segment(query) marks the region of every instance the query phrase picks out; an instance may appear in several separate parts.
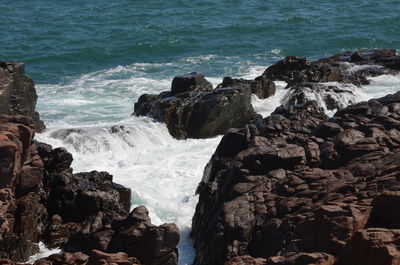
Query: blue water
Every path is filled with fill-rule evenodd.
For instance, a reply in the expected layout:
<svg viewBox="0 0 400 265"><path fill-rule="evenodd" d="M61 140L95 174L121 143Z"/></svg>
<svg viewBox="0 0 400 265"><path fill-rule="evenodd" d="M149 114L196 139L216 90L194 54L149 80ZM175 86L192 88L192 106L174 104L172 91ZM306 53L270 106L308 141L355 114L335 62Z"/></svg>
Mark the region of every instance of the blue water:
<svg viewBox="0 0 400 265"><path fill-rule="evenodd" d="M280 55L296 55L316 58L349 49L372 48L400 48L400 1L382 1L360 0L347 1L297 0L270 1L266 0L226 1L180 1L176 0L164 1L107 0L85 1L78 0L64 1L59 0L11 1L2 0L0 6L0 16L4 21L0 24L1 36L0 58L27 62L28 71L38 83L54 83L61 82L72 76L133 63L159 63L178 62L184 58L205 55L216 55L216 59L209 62L200 62L191 66L171 67L169 74L194 69L213 75L221 75L238 71L238 61L241 65L252 64L268 64L277 59L271 50L281 50ZM157 74L161 69L147 69L148 73Z"/></svg>
<svg viewBox="0 0 400 265"><path fill-rule="evenodd" d="M164 125L147 118L132 117L133 105L142 93L156 93L169 88L173 76L192 71L203 72L215 86L227 75L252 78L263 72L266 67L287 55L296 55L314 59L344 51L371 48L400 48L400 1L342 0L331 1L313 0L245 0L183 1L179 0L157 1L117 0L113 1L57 0L12 1L0 0L0 60L9 59L26 63L26 71L35 81L39 98L37 108L48 129L35 137L56 146L65 146L74 156L73 171L106 170L113 174L115 181L132 188L132 205L142 204L148 206L153 223L174 222L181 228L180 264L190 264L194 254L188 234L197 198L194 193L205 165L218 144L220 136L212 139L179 141L172 138ZM379 96L399 90L400 76L384 76L373 79L373 85L358 89L359 100ZM274 110L286 93L280 84L275 97L264 101L255 99L253 103L257 111L265 115ZM68 128L80 128L82 132L62 137L59 131ZM127 131L112 135L108 129L114 125L125 125Z"/></svg>

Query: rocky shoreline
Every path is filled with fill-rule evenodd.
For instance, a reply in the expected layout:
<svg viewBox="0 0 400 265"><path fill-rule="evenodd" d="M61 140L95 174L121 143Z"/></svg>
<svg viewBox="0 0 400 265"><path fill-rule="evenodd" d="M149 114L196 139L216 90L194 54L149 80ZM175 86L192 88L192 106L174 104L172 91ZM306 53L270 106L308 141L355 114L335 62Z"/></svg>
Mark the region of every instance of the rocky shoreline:
<svg viewBox="0 0 400 265"><path fill-rule="evenodd" d="M196 251L194 265L235 264L302 264L343 265L347 264L394 265L400 263L400 219L397 208L400 197L400 93L355 104L353 87L368 84L371 76L400 73L400 58L393 49L343 53L311 62L303 58L289 56L267 68L262 75L252 80L225 77L215 89L200 72L175 77L169 90L156 95L143 94L135 105L134 115L151 117L166 124L171 135L178 139L211 137L225 134L205 169L203 178L196 191L199 195L191 233ZM178 264L180 231L175 224L152 225L145 205L131 210L131 191L115 182L108 172L93 172L73 173L71 166L72 156L67 150L36 141L34 135L45 128L35 109L37 97L32 79L25 75L23 63L0 62L0 205L0 264L18 264L37 252L40 240L50 248L61 248L63 252L35 261L35 265L78 264ZM270 116L263 118L254 111L251 101L254 93L260 99L274 96L277 80L287 82L287 97ZM338 110L332 119L325 115L326 110Z"/></svg>

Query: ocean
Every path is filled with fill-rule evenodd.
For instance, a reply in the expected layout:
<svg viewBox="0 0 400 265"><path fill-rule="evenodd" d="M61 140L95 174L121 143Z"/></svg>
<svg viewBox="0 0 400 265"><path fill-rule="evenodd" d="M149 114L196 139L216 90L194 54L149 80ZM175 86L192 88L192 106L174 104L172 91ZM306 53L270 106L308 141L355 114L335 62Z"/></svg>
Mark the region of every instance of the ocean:
<svg viewBox="0 0 400 265"><path fill-rule="evenodd" d="M169 89L173 76L194 71L201 72L216 86L224 76L253 78L261 74L267 66L288 55L302 56L312 60L347 50L379 48L400 48L400 1L381 1L361 0L347 1L299 0L263 1L259 0L171 1L102 0L92 1L62 0L10 1L0 0L0 16L4 19L0 26L0 60L8 59L26 63L26 71L35 81L39 97L37 108L48 129L35 137L39 140L66 148L74 155L73 172L97 170L109 172L114 175L114 180L132 189L132 204L148 206L153 223L175 222L181 229L180 264L190 264L195 254L188 236L197 198L194 194L197 185L201 179L203 169L222 136L210 139L178 141L172 138L164 125L148 118L131 116L134 104L142 93L157 93ZM400 87L400 76L382 76L372 78L372 85L354 88L357 102L397 91ZM264 100L253 99L255 109L264 116L269 115L281 102L287 92L280 81L275 97ZM125 126L121 131L110 130L114 126Z"/></svg>

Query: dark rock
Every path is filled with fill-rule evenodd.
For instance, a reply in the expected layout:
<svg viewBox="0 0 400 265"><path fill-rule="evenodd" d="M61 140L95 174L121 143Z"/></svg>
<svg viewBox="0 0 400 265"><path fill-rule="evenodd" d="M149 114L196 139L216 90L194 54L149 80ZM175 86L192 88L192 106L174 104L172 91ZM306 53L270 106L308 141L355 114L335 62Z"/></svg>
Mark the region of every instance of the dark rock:
<svg viewBox="0 0 400 265"><path fill-rule="evenodd" d="M268 258L266 265L308 265L312 264L319 265L334 265L335 263L335 258L331 255L324 253L291 253L284 256L277 256Z"/></svg>
<svg viewBox="0 0 400 265"><path fill-rule="evenodd" d="M275 83L270 80L264 76L260 76L252 80L238 79L234 79L230 77L224 77L222 84L221 84L216 87L232 87L240 85L249 85L253 94L254 94L261 99L269 98L270 97L275 95L276 89Z"/></svg>
<svg viewBox="0 0 400 265"><path fill-rule="evenodd" d="M143 207L138 207L128 215L130 208L130 190L112 182L112 176L106 172L90 172L73 174L71 169L72 155L63 148L54 149L49 145L33 141L34 128L27 117L0 115L0 257L5 258L4 262L24 261L37 252L39 240L44 241L48 247L56 248L60 247L73 252L64 252L36 262L34 264L100 264L139 264L138 259L148 264L177 264L178 257L177 246L179 239L179 229L173 224L165 224L157 227L151 224L147 209ZM125 253L108 254L99 251ZM83 251L89 255L79 253Z"/></svg>
<svg viewBox="0 0 400 265"><path fill-rule="evenodd" d="M357 97L354 92L355 89L353 85L342 85L338 86L321 84L311 83L299 83L301 84L293 85L290 89L290 95L284 99L284 105L299 105L303 104L308 101L312 100L316 100L320 106L327 110L339 110L348 106L349 105L354 104L358 101Z"/></svg>
<svg viewBox="0 0 400 265"><path fill-rule="evenodd" d="M75 252L77 253L68 253L54 254L46 258L40 259L36 261L35 261L34 265L62 265L66 264L70 265L74 265L83 264L81 265L87 264L87 263L89 256L86 255L80 252Z"/></svg>
<svg viewBox="0 0 400 265"><path fill-rule="evenodd" d="M264 264L262 259L266 260L265 264L333 264L336 257L338 264L373 264L393 264L399 260L396 230L376 231L377 227L396 229L400 226L397 208L400 189L400 152L399 130L400 114L400 92L382 98L359 103L340 110L329 120L315 102L307 102L301 105L279 107L270 117L249 124L242 128L229 131L222 139L204 172L203 179L196 190L200 195L193 220L192 231L196 253L194 264L239 264ZM249 254L252 258L240 258Z"/></svg>
<svg viewBox="0 0 400 265"><path fill-rule="evenodd" d="M221 87L211 91L203 91L199 89L192 90L172 96L172 92L164 92L156 96L143 94L135 105L135 109L134 114L141 116L151 116L158 120L166 123L169 131L172 136L179 139L194 138L205 138L225 133L229 128L242 126L248 122L259 117L254 111L251 102L251 89L249 85L240 85L232 87ZM181 81L181 78L176 79Z"/></svg>
<svg viewBox="0 0 400 265"><path fill-rule="evenodd" d="M96 265L100 264L109 265L141 265L140 261L135 258L129 258L126 254L122 252L110 254L111 253L105 253L97 250L93 250L89 257L89 259L87 265Z"/></svg>
<svg viewBox="0 0 400 265"><path fill-rule="evenodd" d="M181 93L194 91L198 90L205 91L209 91L213 89L212 84L205 79L204 75L200 73L193 72L191 73L190 73L179 76L174 77L171 87L171 96L173 96Z"/></svg>
<svg viewBox="0 0 400 265"><path fill-rule="evenodd" d="M397 74L400 69L400 56L396 55L396 50L361 50L363 51L341 53L327 58L323 58L312 63L304 58L289 56L268 67L262 75L271 80L282 80L287 82L289 87L295 86L307 82L319 83L324 82L337 82L353 84L359 86L369 84L367 77L385 74ZM354 65L358 65L363 66L355 68Z"/></svg>
<svg viewBox="0 0 400 265"><path fill-rule="evenodd" d="M225 265L264 265L266 264L266 260L262 258L254 258L250 256L246 255L244 256L240 256L236 257L225 263Z"/></svg>
<svg viewBox="0 0 400 265"><path fill-rule="evenodd" d="M382 228L370 228L366 230L361 230L354 234L353 238L346 246L340 255L339 254L337 265L345 265L349 264L356 265L366 264L377 265L391 265L398 264L400 260L400 244L399 240L400 236L400 229L393 230Z"/></svg>
<svg viewBox="0 0 400 265"><path fill-rule="evenodd" d="M159 226L152 225L148 214L148 210L142 206L136 208L124 219L116 220L109 226L105 226L100 224L94 228L80 231L72 235L65 248L67 251L74 252L80 250L88 254L94 249L96 249L107 252L125 252L128 256L138 258L142 263L151 265L152 264L177 264L178 257L177 246L179 239L179 229L173 224L166 224Z"/></svg>
<svg viewBox="0 0 400 265"><path fill-rule="evenodd" d="M0 114L15 115L23 115L32 118L36 131L39 132L45 128L44 122L40 120L39 115L35 110L37 99L36 91L33 80L29 76L25 75L25 65L22 63L18 63L10 61L1 62L0 73Z"/></svg>

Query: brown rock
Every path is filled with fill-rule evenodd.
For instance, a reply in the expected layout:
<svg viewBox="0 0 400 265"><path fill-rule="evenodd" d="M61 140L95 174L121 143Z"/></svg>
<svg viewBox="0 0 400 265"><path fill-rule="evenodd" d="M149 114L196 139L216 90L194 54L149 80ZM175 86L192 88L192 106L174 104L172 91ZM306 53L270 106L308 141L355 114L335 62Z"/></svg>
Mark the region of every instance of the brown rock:
<svg viewBox="0 0 400 265"><path fill-rule="evenodd" d="M25 65L22 63L18 63L10 61L2 62L2 67L0 67L0 114L15 115L23 115L32 118L36 131L39 132L45 128L44 122L40 120L39 115L35 110L37 99L36 91L33 80L29 76L25 75Z"/></svg>
<svg viewBox="0 0 400 265"><path fill-rule="evenodd" d="M358 265L364 264L377 265L396 265L400 264L400 230L393 230L382 228L370 228L366 230L361 230L354 235L352 239L339 255L337 265L343 265L347 264Z"/></svg>

